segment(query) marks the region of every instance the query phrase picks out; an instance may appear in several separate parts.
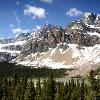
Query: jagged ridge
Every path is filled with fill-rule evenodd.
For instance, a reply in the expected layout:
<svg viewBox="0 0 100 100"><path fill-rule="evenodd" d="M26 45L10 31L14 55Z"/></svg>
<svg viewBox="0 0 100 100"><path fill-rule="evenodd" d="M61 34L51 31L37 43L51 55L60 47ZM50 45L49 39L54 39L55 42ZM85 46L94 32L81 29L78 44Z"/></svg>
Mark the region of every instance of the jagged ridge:
<svg viewBox="0 0 100 100"><path fill-rule="evenodd" d="M86 65L90 64L90 67L95 64L99 63L100 57L99 58L100 54L99 55L100 49L100 15L98 15L91 13L85 13L81 19L77 21L75 21L63 28L56 26L48 24L42 26L40 29L33 33L21 34L15 39L13 40L20 41L26 41L22 46L21 52L19 56L15 59L11 61L13 62L17 62L19 64L21 64L31 66L43 67L62 68L73 68L88 66ZM4 46L3 48L5 49Z"/></svg>

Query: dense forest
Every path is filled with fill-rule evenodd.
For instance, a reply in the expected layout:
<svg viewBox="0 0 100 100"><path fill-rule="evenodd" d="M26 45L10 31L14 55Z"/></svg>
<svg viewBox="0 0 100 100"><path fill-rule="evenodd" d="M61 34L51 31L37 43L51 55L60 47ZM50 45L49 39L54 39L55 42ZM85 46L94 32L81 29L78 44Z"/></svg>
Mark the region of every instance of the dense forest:
<svg viewBox="0 0 100 100"><path fill-rule="evenodd" d="M0 80L0 100L100 100L100 79L95 79L92 72L91 71L89 77L88 75L89 84L85 83L84 78L80 83L79 80L75 81L76 80L72 79L68 82L67 81L65 85L63 82L56 82L53 78L52 74L41 83L39 77L37 84L36 82L36 87L34 84L34 80L33 82L32 77L29 81L27 77L19 77L16 75L13 77L4 77L6 78L1 77Z"/></svg>
<svg viewBox="0 0 100 100"><path fill-rule="evenodd" d="M74 80L74 78L72 78L67 82L66 83L60 82L56 82L54 79L54 75L56 78L57 73L58 73L64 72L66 71L62 69L61 72L59 71L61 70L57 70L59 72L56 72L56 70L53 71L48 71L46 68L44 72L40 69L30 69L26 67L25 69L23 68L24 66L21 67L21 70L17 65L15 68L15 64L8 64L4 62L5 63L1 63L0 68L0 100L100 100L100 79L95 77L96 74L99 73L100 69L95 70L97 71L92 70L86 78L82 78L81 83L77 77L77 80ZM34 76L38 77L38 80L35 86L34 82L33 77L36 77ZM42 83L40 80L40 75L42 75L43 74L44 79ZM47 75L45 76L43 73L45 73L45 71ZM53 73L55 72L56 74ZM42 74L37 74L40 73ZM87 80L88 82L85 81ZM39 72L37 71L39 70ZM35 72L36 70L36 74ZM59 74L61 75L63 74Z"/></svg>
<svg viewBox="0 0 100 100"><path fill-rule="evenodd" d="M0 76L4 77L7 76L11 77L15 75L16 73L17 76L21 76L22 77L23 76L30 77L34 78L33 77L37 78L38 77L47 77L51 74L49 73L52 73L54 77L61 77L68 74L65 72L69 69L55 69L41 68L34 68L30 66L29 68L29 66L17 65L13 63L4 62L0 62ZM70 70L72 70L71 68Z"/></svg>

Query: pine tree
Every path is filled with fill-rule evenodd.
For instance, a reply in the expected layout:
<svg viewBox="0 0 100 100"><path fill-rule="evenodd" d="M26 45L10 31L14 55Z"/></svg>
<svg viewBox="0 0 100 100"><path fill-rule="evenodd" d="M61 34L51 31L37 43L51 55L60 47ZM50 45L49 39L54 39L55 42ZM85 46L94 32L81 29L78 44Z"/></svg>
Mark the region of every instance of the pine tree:
<svg viewBox="0 0 100 100"><path fill-rule="evenodd" d="M2 88L3 81L1 77L0 80L0 100L1 100L1 99L3 96L3 86Z"/></svg>
<svg viewBox="0 0 100 100"><path fill-rule="evenodd" d="M97 86L96 85L97 83L95 77L95 71L93 70L91 70L88 77L90 85L90 92L92 96L93 99L95 99Z"/></svg>
<svg viewBox="0 0 100 100"><path fill-rule="evenodd" d="M60 100L58 99L62 100L66 100L66 92L65 87L63 82L58 82L57 85L57 91L55 96L55 100Z"/></svg>
<svg viewBox="0 0 100 100"><path fill-rule="evenodd" d="M8 95L8 83L7 78L4 78L3 81L2 88L3 92L3 96L5 99Z"/></svg>
<svg viewBox="0 0 100 100"><path fill-rule="evenodd" d="M82 79L81 86L80 91L81 89L80 93L81 97L81 100L84 100L84 91L85 87L84 83L84 79Z"/></svg>
<svg viewBox="0 0 100 100"><path fill-rule="evenodd" d="M56 83L53 78L53 75L51 74L47 81L47 95L49 99L47 100L54 100L54 96L56 92Z"/></svg>
<svg viewBox="0 0 100 100"><path fill-rule="evenodd" d="M68 100L68 83L66 81L65 86L65 100Z"/></svg>
<svg viewBox="0 0 100 100"><path fill-rule="evenodd" d="M16 74L14 74L13 86L17 86L16 85L18 81L18 78Z"/></svg>
<svg viewBox="0 0 100 100"><path fill-rule="evenodd" d="M41 100L41 87L40 82L40 78L39 78L37 83L36 86L36 95L35 100Z"/></svg>
<svg viewBox="0 0 100 100"><path fill-rule="evenodd" d="M59 100L60 96L60 82L58 82L57 85L57 90L55 95L55 99L53 100Z"/></svg>
<svg viewBox="0 0 100 100"><path fill-rule="evenodd" d="M30 86L27 86L27 88L25 92L24 99L25 100L31 100L31 97Z"/></svg>
<svg viewBox="0 0 100 100"><path fill-rule="evenodd" d="M46 77L43 82L42 91L41 100L48 100L48 96L47 91L48 91L47 88L47 84Z"/></svg>
<svg viewBox="0 0 100 100"><path fill-rule="evenodd" d="M81 100L80 97L80 84L78 80L76 82L72 82L75 80L71 81L72 83L71 84L75 83L74 84L74 87L70 89L73 89L71 90L72 92L71 93L70 100Z"/></svg>
<svg viewBox="0 0 100 100"><path fill-rule="evenodd" d="M13 85L11 79L9 77L8 84L8 95L7 100L12 100L13 89Z"/></svg>
<svg viewBox="0 0 100 100"><path fill-rule="evenodd" d="M17 84L14 90L13 91L13 97L12 95L13 100L23 100L22 96L23 98L23 96L21 88L22 90L22 84L21 83L17 83Z"/></svg>
<svg viewBox="0 0 100 100"><path fill-rule="evenodd" d="M31 97L30 98L31 100L35 100L36 90L35 92L34 82L31 81L33 80L31 80L28 85L30 92Z"/></svg>

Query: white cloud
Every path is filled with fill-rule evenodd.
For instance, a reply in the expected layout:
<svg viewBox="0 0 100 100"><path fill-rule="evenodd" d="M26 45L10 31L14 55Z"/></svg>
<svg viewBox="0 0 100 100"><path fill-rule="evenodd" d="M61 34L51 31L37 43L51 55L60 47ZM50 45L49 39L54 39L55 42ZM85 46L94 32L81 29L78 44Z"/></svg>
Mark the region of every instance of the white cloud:
<svg viewBox="0 0 100 100"><path fill-rule="evenodd" d="M71 8L65 13L68 15L72 17L75 16L79 16L83 14L84 13L76 8Z"/></svg>
<svg viewBox="0 0 100 100"><path fill-rule="evenodd" d="M37 7L29 5L26 5L26 9L24 11L24 15L28 15L33 17L33 19L39 18L37 19L39 19L47 17L46 16L46 12L44 8Z"/></svg>
<svg viewBox="0 0 100 100"><path fill-rule="evenodd" d="M18 24L18 27L20 27L20 24L21 22L18 16L17 15L16 11L14 11L14 15L16 20Z"/></svg>
<svg viewBox="0 0 100 100"><path fill-rule="evenodd" d="M53 0L40 0L40 1L45 3L52 4L53 2Z"/></svg>
<svg viewBox="0 0 100 100"><path fill-rule="evenodd" d="M17 0L16 5L19 5L21 3L18 1Z"/></svg>
<svg viewBox="0 0 100 100"><path fill-rule="evenodd" d="M16 28L11 30L13 31L11 32L19 34L22 33L28 33L30 31L27 29L24 30L20 28Z"/></svg>
<svg viewBox="0 0 100 100"><path fill-rule="evenodd" d="M33 29L29 29L31 30L27 29L16 28L12 28L11 30L12 32L17 34L24 33L30 33L30 32L39 30L41 27L42 26L37 26L39 25L35 26L35 28ZM12 24L9 25L12 27Z"/></svg>
<svg viewBox="0 0 100 100"><path fill-rule="evenodd" d="M14 24L10 24L10 28L14 28Z"/></svg>

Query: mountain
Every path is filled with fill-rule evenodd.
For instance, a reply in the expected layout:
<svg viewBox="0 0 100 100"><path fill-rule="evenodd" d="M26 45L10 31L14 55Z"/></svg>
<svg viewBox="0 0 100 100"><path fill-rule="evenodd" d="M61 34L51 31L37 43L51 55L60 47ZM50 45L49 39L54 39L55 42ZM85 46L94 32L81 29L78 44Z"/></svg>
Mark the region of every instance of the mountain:
<svg viewBox="0 0 100 100"><path fill-rule="evenodd" d="M70 75L75 75L80 74L84 75L86 73L92 68L97 68L93 66L99 66L100 62L100 15L88 12L86 12L82 17L80 20L74 21L65 27L63 28L58 26L47 24L44 25L39 29L32 33L22 33L18 35L13 39L10 40L10 43L7 39L8 42L5 42L5 40L2 40L0 47L0 52L5 53L3 54L6 55L5 52L10 54L11 58L12 56L11 55L15 55L14 57L9 60L9 61L28 66L37 67L57 68L72 68L77 69L73 71L75 72L71 72ZM6 57L4 55L4 57L5 59ZM2 58L1 56L0 60Z"/></svg>
<svg viewBox="0 0 100 100"><path fill-rule="evenodd" d="M20 53L20 52L24 50L24 49L23 47L27 45L24 44L28 43L27 44L31 43L29 42L32 41L38 38L42 38L41 37L43 33L46 37L46 33L49 32L50 29L55 27L53 25L49 25L45 24L40 30L36 30L35 32L29 33L22 33L15 36L17 37L13 38L3 38L5 39L1 38L0 41L0 61L10 61L12 59L17 57ZM27 49L30 49L29 46ZM26 49L25 47L25 51ZM8 55L10 56L7 56Z"/></svg>
<svg viewBox="0 0 100 100"><path fill-rule="evenodd" d="M10 61L10 60L15 58L19 55L22 50L24 44L31 38L31 34L29 33L22 33L18 35L14 38L10 38L6 39L8 38L2 39L0 39L0 61Z"/></svg>

